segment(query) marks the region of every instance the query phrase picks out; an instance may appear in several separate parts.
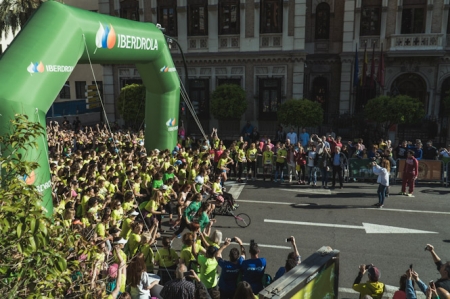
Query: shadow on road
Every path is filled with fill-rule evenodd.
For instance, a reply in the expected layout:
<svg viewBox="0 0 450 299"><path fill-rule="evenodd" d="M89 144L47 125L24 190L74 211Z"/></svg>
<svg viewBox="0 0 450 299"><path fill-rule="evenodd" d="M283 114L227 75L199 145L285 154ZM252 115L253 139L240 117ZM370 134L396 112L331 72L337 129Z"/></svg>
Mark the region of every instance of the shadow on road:
<svg viewBox="0 0 450 299"><path fill-rule="evenodd" d="M434 195L446 195L450 194L450 190L444 190L440 189L442 190L436 189L427 189L419 191L422 193Z"/></svg>
<svg viewBox="0 0 450 299"><path fill-rule="evenodd" d="M316 203L305 203L310 205L306 206L307 205L299 205L295 204L289 205L294 208L298 208L310 210L327 209L353 209L368 208L368 206L366 205L338 205L326 204L320 205Z"/></svg>

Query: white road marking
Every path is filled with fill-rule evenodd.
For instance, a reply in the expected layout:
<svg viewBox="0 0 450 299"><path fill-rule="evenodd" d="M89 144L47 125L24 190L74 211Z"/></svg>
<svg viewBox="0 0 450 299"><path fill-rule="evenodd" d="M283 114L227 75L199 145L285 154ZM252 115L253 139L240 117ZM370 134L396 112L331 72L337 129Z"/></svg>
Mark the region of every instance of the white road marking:
<svg viewBox="0 0 450 299"><path fill-rule="evenodd" d="M367 234L437 234L437 232L426 231L406 228L397 227L381 225L368 223L362 223L362 226L350 225L346 225L332 224L322 223L302 222L294 221L278 220L264 219L264 222L274 223L289 224L311 226L327 227L340 228L357 229L361 229L365 230Z"/></svg>
<svg viewBox="0 0 450 299"><path fill-rule="evenodd" d="M245 184L240 184L242 185L234 185L230 188L229 193L232 194L232 195L234 199L238 199L241 193L245 186Z"/></svg>
<svg viewBox="0 0 450 299"><path fill-rule="evenodd" d="M239 200L240 204L241 202L248 203L260 203L271 204L288 205L304 206L308 206L311 204L298 204L286 202L278 202L264 201L246 200Z"/></svg>
<svg viewBox="0 0 450 299"><path fill-rule="evenodd" d="M278 190L285 191L300 193L315 194L320 194L331 195L331 191L328 189L322 189L318 188L320 189L280 189Z"/></svg>
<svg viewBox="0 0 450 299"><path fill-rule="evenodd" d="M382 211L392 211L397 212L416 213L420 213L433 214L437 214L450 215L450 212L433 211L413 210L395 209L384 208L384 206L382 209L376 208L371 208L367 207L369 208L357 208L360 209L366 209Z"/></svg>

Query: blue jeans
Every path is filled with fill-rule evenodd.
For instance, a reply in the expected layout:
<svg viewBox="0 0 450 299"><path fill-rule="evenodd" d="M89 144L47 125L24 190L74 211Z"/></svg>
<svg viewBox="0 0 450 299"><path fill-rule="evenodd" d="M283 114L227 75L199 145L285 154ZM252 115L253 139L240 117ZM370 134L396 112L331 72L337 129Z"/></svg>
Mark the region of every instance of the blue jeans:
<svg viewBox="0 0 450 299"><path fill-rule="evenodd" d="M379 204L382 205L384 204L384 202L386 194L387 186L385 186L381 184L379 184L377 192L379 199Z"/></svg>
<svg viewBox="0 0 450 299"><path fill-rule="evenodd" d="M311 178L312 179L314 184L316 184L317 180L317 175L315 170L315 166L308 166L309 172L308 180L308 184L312 183L311 182Z"/></svg>

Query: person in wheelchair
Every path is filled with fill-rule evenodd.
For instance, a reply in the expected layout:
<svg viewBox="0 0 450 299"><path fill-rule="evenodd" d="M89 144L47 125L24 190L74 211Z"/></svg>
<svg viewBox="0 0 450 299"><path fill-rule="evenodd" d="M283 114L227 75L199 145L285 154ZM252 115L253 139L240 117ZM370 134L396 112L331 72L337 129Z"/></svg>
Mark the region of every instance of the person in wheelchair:
<svg viewBox="0 0 450 299"><path fill-rule="evenodd" d="M226 200L229 206L234 210L235 210L240 206L237 204L235 204L235 201L232 195L224 190L226 189L221 187L221 176L216 176L214 182L212 186L212 194L216 202L217 207L218 206L222 206Z"/></svg>

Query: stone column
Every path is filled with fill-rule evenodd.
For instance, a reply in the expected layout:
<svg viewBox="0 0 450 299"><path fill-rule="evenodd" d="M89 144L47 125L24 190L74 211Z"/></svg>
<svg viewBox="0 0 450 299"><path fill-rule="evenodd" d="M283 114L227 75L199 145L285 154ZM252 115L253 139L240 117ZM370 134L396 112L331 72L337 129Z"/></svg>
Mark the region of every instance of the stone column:
<svg viewBox="0 0 450 299"><path fill-rule="evenodd" d="M294 50L305 50L305 35L306 11L307 7L306 6L306 0L297 0L295 4L294 27Z"/></svg>
<svg viewBox="0 0 450 299"><path fill-rule="evenodd" d="M339 109L340 113L348 112L354 109L351 107L352 75L352 71L353 65L351 57L355 49L355 42L354 38L359 39L358 35L354 37L355 23L355 0L346 0L345 4L343 34L343 46L342 50L343 54L341 58L342 63L341 70L341 79L340 94Z"/></svg>
<svg viewBox="0 0 450 299"><path fill-rule="evenodd" d="M213 52L214 53L218 52L219 41L218 36L218 0L209 0L208 3L208 48L209 52Z"/></svg>
<svg viewBox="0 0 450 299"><path fill-rule="evenodd" d="M188 22L187 17L188 19L187 6L187 0L180 0L182 1L178 1L179 5L177 8L177 19L178 41L183 50L184 54L188 52L188 41L187 37L188 31Z"/></svg>

